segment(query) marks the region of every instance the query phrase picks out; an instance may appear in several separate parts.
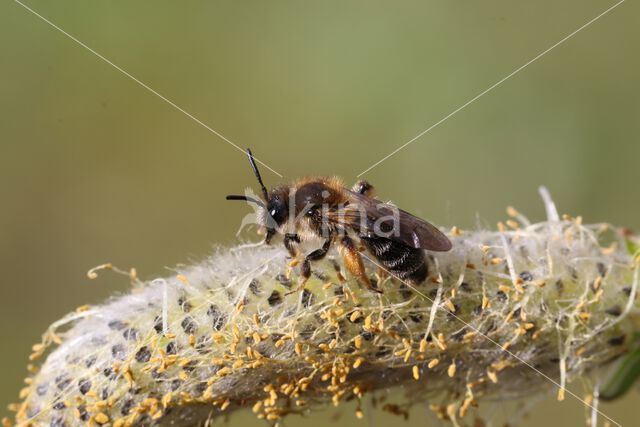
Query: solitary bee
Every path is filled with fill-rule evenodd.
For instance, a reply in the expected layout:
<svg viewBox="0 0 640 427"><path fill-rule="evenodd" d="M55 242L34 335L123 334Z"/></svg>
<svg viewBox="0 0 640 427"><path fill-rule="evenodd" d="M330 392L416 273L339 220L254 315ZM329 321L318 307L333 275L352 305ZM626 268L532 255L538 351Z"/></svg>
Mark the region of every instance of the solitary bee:
<svg viewBox="0 0 640 427"><path fill-rule="evenodd" d="M227 195L226 200L242 200L256 204L259 208L258 221L265 232L265 243L269 244L276 232L284 235L284 245L294 259L298 257L297 243L315 238L325 239L322 247L307 254L301 264L302 287L311 274L311 262L324 258L332 244L340 248L347 269L368 288L376 292L381 292L370 283L358 248L369 250L381 268L397 278L412 284L422 283L427 276L428 270L424 250L439 251L449 251L452 247L450 240L434 226L394 206L374 199L373 188L367 181L358 181L351 190L345 187L338 177L322 177L304 178L287 185L281 185L267 191L251 152L247 149L250 164L261 187L262 200L242 195Z"/></svg>

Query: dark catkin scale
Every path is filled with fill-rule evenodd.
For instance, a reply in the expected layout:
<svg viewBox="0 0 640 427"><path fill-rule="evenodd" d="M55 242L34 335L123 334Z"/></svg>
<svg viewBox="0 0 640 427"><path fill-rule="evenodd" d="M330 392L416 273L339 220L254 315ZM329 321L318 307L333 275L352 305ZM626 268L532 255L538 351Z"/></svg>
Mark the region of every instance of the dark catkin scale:
<svg viewBox="0 0 640 427"><path fill-rule="evenodd" d="M522 271L519 276L523 281L527 282L531 282L533 279L533 275L528 271Z"/></svg>
<svg viewBox="0 0 640 427"><path fill-rule="evenodd" d="M63 418L58 417L54 417L49 425L51 427L67 427L67 424L65 423Z"/></svg>
<svg viewBox="0 0 640 427"><path fill-rule="evenodd" d="M555 282L555 286L558 294L559 295L561 296L564 292L564 284L562 280L560 279L559 279Z"/></svg>
<svg viewBox="0 0 640 427"><path fill-rule="evenodd" d="M622 310L620 306L619 305L615 305L605 310L605 313L615 317L619 316L622 314Z"/></svg>
<svg viewBox="0 0 640 427"><path fill-rule="evenodd" d="M619 346L623 345L625 341L625 336L623 335L622 335L615 337L611 338L608 340L608 344L612 346Z"/></svg>
<svg viewBox="0 0 640 427"><path fill-rule="evenodd" d="M451 339L454 341L461 341L467 332L466 328L464 328L459 331L451 335Z"/></svg>
<svg viewBox="0 0 640 427"><path fill-rule="evenodd" d="M97 359L97 356L93 355L85 359L85 367L90 368L94 365Z"/></svg>
<svg viewBox="0 0 640 427"><path fill-rule="evenodd" d="M185 296L181 296L178 300L178 306L181 307L182 311L186 313L190 312L192 308L192 307L191 303L188 302Z"/></svg>
<svg viewBox="0 0 640 427"><path fill-rule="evenodd" d="M567 266L568 271L569 271L572 278L572 279L577 280L579 279L578 271L572 266L568 265L570 266Z"/></svg>
<svg viewBox="0 0 640 427"><path fill-rule="evenodd" d="M151 357L151 353L150 349L146 346L142 346L136 353L135 356L135 360L140 363L145 363L149 361Z"/></svg>
<svg viewBox="0 0 640 427"><path fill-rule="evenodd" d="M58 410L62 410L66 408L66 404L64 402L60 401L61 402L57 402L53 405L53 409Z"/></svg>
<svg viewBox="0 0 640 427"><path fill-rule="evenodd" d="M416 323L420 323L423 319L423 317L422 313L413 311L415 312L410 312L409 317L412 321Z"/></svg>
<svg viewBox="0 0 640 427"><path fill-rule="evenodd" d="M313 273L315 277L322 281L322 282L326 282L329 281L329 276L325 273L321 271L314 271Z"/></svg>
<svg viewBox="0 0 640 427"><path fill-rule="evenodd" d="M392 350L387 348L384 348L379 350L375 353L375 357L378 358L383 358L390 355L392 352Z"/></svg>
<svg viewBox="0 0 640 427"><path fill-rule="evenodd" d="M136 328L126 328L122 333L123 337L128 340L135 341L137 341L139 337L139 334Z"/></svg>
<svg viewBox="0 0 640 427"><path fill-rule="evenodd" d="M250 290L254 295L259 296L262 294L260 282L256 279L252 279L249 285Z"/></svg>
<svg viewBox="0 0 640 427"><path fill-rule="evenodd" d="M117 344L113 346L112 345L111 351L113 358L117 359L118 360L125 360L127 355L126 352L125 346L121 344Z"/></svg>
<svg viewBox="0 0 640 427"><path fill-rule="evenodd" d="M64 376L60 376L55 379L56 386L57 386L59 390L63 391L64 390L68 387L71 382L72 381L68 378Z"/></svg>
<svg viewBox="0 0 640 427"><path fill-rule="evenodd" d="M371 341L374 337L373 333L369 331L362 331L360 334L364 340L369 341Z"/></svg>
<svg viewBox="0 0 640 427"><path fill-rule="evenodd" d="M601 262L599 262L596 264L600 277L604 278L606 276L607 272L607 268L605 264Z"/></svg>
<svg viewBox="0 0 640 427"><path fill-rule="evenodd" d="M116 320L118 319L110 321L108 324L107 324L110 329L115 330L121 330L126 328L127 326L127 324L120 320Z"/></svg>
<svg viewBox="0 0 640 427"><path fill-rule="evenodd" d="M175 391L179 389L182 384L182 380L178 379L175 379L171 381L170 387L172 391Z"/></svg>
<svg viewBox="0 0 640 427"><path fill-rule="evenodd" d="M91 390L92 384L90 380L85 378L84 379L80 379L78 382L78 388L81 394L85 395L87 393Z"/></svg>
<svg viewBox="0 0 640 427"><path fill-rule="evenodd" d="M466 282L462 282L459 287L459 289L463 292L468 293L472 291L472 288L470 284Z"/></svg>
<svg viewBox="0 0 640 427"><path fill-rule="evenodd" d="M168 355L172 355L177 354L177 347L175 343L175 342L172 341L168 343L165 350Z"/></svg>
<svg viewBox="0 0 640 427"><path fill-rule="evenodd" d="M282 285L288 288L290 288L292 284L291 280L284 274L281 273L276 275L275 280Z"/></svg>
<svg viewBox="0 0 640 427"><path fill-rule="evenodd" d="M36 392L39 396L43 396L47 393L48 389L48 384L46 383L40 383L42 384L38 384L36 388Z"/></svg>
<svg viewBox="0 0 640 427"><path fill-rule="evenodd" d="M78 418L82 421L88 421L89 419L89 414L87 410L85 405L79 405L77 409L78 409Z"/></svg>
<svg viewBox="0 0 640 427"><path fill-rule="evenodd" d="M197 325L193 318L191 316L187 316L182 320L181 325L182 328L186 334L193 334L195 333L197 329Z"/></svg>
<svg viewBox="0 0 640 427"><path fill-rule="evenodd" d="M226 315L215 305L213 304L208 307L207 314L212 317L212 328L218 332L224 325L226 321Z"/></svg>
<svg viewBox="0 0 640 427"><path fill-rule="evenodd" d="M133 399L126 399L123 403L120 409L120 413L124 416L129 414L135 403Z"/></svg>
<svg viewBox="0 0 640 427"><path fill-rule="evenodd" d="M404 284L401 284L398 289L398 291L401 297L405 300L409 300L413 295L413 293L411 289Z"/></svg>
<svg viewBox="0 0 640 427"><path fill-rule="evenodd" d="M158 333L162 333L163 331L163 320L161 316L156 316L154 319L154 330Z"/></svg>
<svg viewBox="0 0 640 427"><path fill-rule="evenodd" d="M268 298L268 304L272 307L282 303L282 297L280 293L276 290L274 290Z"/></svg>
<svg viewBox="0 0 640 427"><path fill-rule="evenodd" d="M508 297L507 296L502 290L501 290L496 293L496 300L502 303L506 302Z"/></svg>

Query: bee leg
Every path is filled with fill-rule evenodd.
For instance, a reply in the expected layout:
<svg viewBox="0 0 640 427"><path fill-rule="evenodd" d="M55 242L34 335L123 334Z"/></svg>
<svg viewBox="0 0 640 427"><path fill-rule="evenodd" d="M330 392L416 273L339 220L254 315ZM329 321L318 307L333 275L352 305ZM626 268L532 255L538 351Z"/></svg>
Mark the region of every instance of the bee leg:
<svg viewBox="0 0 640 427"><path fill-rule="evenodd" d="M284 245L285 247L288 251L292 258L296 258L298 254L297 248L293 245L296 243L300 243L300 239L298 235L296 234L287 233L284 237Z"/></svg>
<svg viewBox="0 0 640 427"><path fill-rule="evenodd" d="M365 196L372 197L374 196L374 192L375 190L373 186L368 182L364 180L360 180L356 182L352 188L352 191Z"/></svg>
<svg viewBox="0 0 640 427"><path fill-rule="evenodd" d="M298 287L294 290L286 294L287 295L294 293L303 289L306 282L309 278L311 274L311 261L315 261L320 260L325 257L329 250L331 244L332 238L328 238L320 249L315 250L308 254L304 259L301 266L301 274L302 278Z"/></svg>
<svg viewBox="0 0 640 427"><path fill-rule="evenodd" d="M275 230L273 229L267 229L265 236L264 243L267 245L269 245L272 238L275 233Z"/></svg>
<svg viewBox="0 0 640 427"><path fill-rule="evenodd" d="M345 265L350 272L354 276L370 290L378 293L382 293L382 291L374 287L366 274L366 271L361 257L352 239L345 235L341 240L341 245L344 251L343 257L344 259Z"/></svg>

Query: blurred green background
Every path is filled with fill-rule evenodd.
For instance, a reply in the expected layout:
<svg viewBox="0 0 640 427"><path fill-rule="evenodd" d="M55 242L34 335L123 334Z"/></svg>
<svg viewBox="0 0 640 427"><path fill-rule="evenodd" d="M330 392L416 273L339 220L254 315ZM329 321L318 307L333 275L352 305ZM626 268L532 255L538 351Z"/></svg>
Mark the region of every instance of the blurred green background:
<svg viewBox="0 0 640 427"><path fill-rule="evenodd" d="M337 174L352 182L356 175L615 3L603 0L533 1L251 1L27 1L29 6L241 146L251 146L256 156L288 178L306 174ZM0 2L0 263L2 294L0 305L0 404L15 401L30 349L49 323L83 303L96 303L128 288L127 280L108 273L91 282L85 276L90 267L109 261L123 268L135 266L143 279L165 274L165 267L203 258L214 244L232 245L246 205L224 202L224 196L256 185L244 155L12 1ZM640 110L640 6L629 0L365 175L378 188L380 196L440 225L471 227L503 220L505 206L512 204L535 221L544 217L536 186L547 184L561 211L584 216L587 222L605 221L640 229L640 193L638 185ZM585 411L573 398L559 404L549 396L522 424L584 424ZM621 424L633 425L636 391L619 402L601 408ZM333 411L304 420L292 419L286 425L325 425ZM407 425L426 425L424 408L418 408ZM250 414L233 419L240 425L260 425ZM376 413L366 425L381 425L392 419ZM351 425L355 418L347 413L334 425ZM264 169L265 181L274 185L279 179Z"/></svg>

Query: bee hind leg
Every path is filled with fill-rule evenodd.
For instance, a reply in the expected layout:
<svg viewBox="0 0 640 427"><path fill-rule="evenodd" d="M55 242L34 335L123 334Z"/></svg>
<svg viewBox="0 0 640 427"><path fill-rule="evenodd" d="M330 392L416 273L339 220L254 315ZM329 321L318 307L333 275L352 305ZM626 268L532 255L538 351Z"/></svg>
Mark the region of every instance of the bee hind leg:
<svg viewBox="0 0 640 427"><path fill-rule="evenodd" d="M343 256L346 267L351 273L354 276L370 290L377 293L382 293L381 290L373 286L368 276L367 276L365 267L360 254L356 248L351 237L346 236L341 239L341 246L343 250Z"/></svg>
<svg viewBox="0 0 640 427"><path fill-rule="evenodd" d="M368 181L364 180L360 180L356 182L352 188L352 191L365 196L369 197L373 197L375 192L374 188Z"/></svg>
<svg viewBox="0 0 640 427"><path fill-rule="evenodd" d="M331 244L331 238L328 238L325 242L321 248L317 249L306 255L303 261L300 269L301 271L301 281L298 287L294 290L286 294L288 295L294 293L303 289L306 282L309 278L311 274L311 262L323 259L329 251Z"/></svg>

